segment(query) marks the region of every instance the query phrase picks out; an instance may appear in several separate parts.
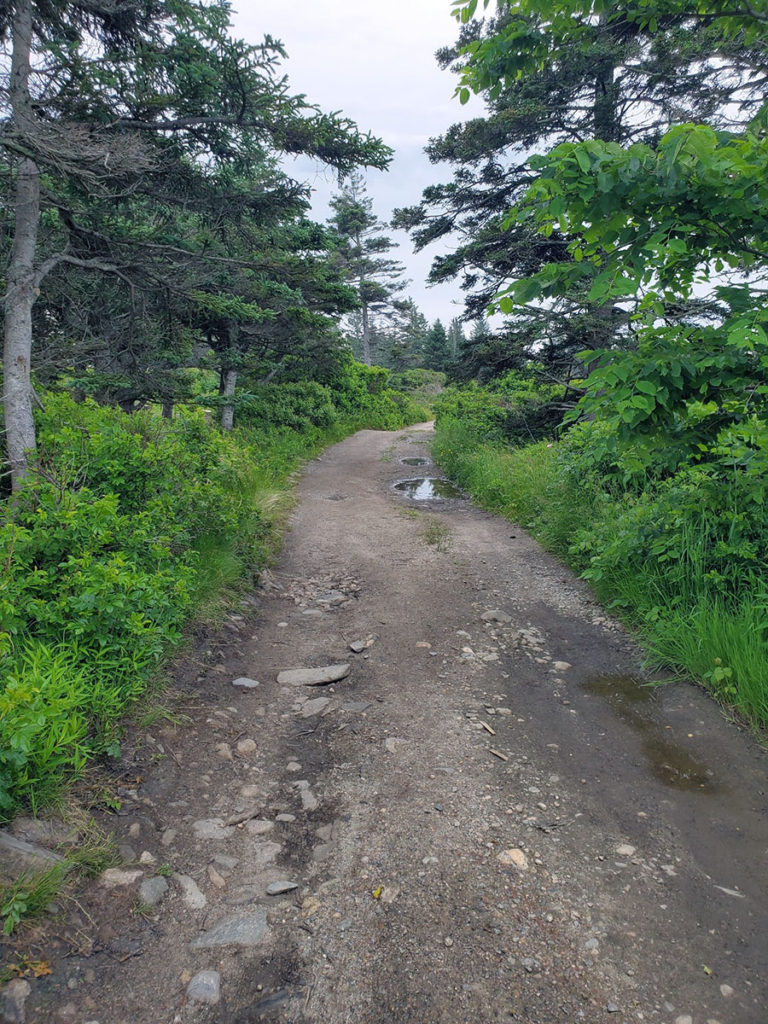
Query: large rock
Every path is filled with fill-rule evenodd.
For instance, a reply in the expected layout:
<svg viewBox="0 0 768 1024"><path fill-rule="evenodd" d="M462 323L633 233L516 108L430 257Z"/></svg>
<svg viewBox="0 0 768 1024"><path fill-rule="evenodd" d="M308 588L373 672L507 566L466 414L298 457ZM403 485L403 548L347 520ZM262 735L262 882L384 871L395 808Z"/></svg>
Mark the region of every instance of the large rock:
<svg viewBox="0 0 768 1024"><path fill-rule="evenodd" d="M340 680L349 675L351 666L347 663L314 668L305 668L281 671L278 675L277 680L280 685L306 686L313 686L326 685Z"/></svg>
<svg viewBox="0 0 768 1024"><path fill-rule="evenodd" d="M48 869L54 864L62 862L64 858L50 850L38 845L13 836L0 829L0 880L10 882L26 871L39 871Z"/></svg>

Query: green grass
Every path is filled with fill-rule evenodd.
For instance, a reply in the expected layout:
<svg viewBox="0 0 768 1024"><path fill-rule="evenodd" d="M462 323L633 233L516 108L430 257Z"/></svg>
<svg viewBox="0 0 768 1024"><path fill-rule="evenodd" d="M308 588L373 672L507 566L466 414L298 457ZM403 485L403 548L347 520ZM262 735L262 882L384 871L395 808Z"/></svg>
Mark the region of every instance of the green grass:
<svg viewBox="0 0 768 1024"><path fill-rule="evenodd" d="M719 568L712 568L722 542L723 511L690 505L679 508L645 494L643 502L621 492L600 490L593 478L577 478L558 454L557 447L543 442L520 448L507 448L482 442L467 425L445 418L439 424L432 450L434 458L452 479L466 489L480 506L502 515L528 530L541 544L587 578L600 600L636 630L652 665L700 682L721 702L758 728L768 728L768 592L757 569L739 569L730 580L728 548ZM654 537L660 554L652 556Z"/></svg>

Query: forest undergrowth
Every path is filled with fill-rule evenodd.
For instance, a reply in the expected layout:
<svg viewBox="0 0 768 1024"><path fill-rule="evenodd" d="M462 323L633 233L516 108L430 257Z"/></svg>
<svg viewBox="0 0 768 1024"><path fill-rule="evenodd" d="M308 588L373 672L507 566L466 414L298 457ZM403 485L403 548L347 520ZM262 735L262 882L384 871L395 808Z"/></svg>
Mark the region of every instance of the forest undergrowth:
<svg viewBox="0 0 768 1024"><path fill-rule="evenodd" d="M764 499L766 485L753 464L748 470L728 459L688 460L671 473L656 468L634 450L615 445L611 426L601 421L585 421L559 434L547 429L531 404L529 381L515 398L515 373L492 386L450 389L437 400L437 432L432 451L441 468L481 505L516 522L588 581L599 600L637 631L652 669L696 680L755 729L768 727L768 516ZM529 428L519 426L529 413ZM664 446L656 441L661 460ZM548 396L538 404L541 413Z"/></svg>

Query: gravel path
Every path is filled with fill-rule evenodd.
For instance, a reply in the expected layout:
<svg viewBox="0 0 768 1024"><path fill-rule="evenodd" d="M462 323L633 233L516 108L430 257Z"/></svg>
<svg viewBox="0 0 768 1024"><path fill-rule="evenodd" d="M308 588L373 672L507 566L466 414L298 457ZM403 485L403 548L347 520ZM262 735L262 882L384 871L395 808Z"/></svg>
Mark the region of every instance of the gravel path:
<svg viewBox="0 0 768 1024"><path fill-rule="evenodd" d="M435 471L400 461L428 457L428 426L397 433L360 432L307 467L282 561L216 637L206 637L179 665L176 687L193 723L182 728L161 721L127 745L120 817L109 816L126 858L55 924L25 936L31 951L50 960L54 973L3 993L5 1021L117 1024L292 1022L300 1024L423 1024L506 1021L534 1024L763 1024L768 1017L767 766L765 753L692 686L643 687L637 652L623 630L596 605L585 588L520 530L462 500L413 501L393 484ZM280 674L307 668L326 670L323 680Z"/></svg>

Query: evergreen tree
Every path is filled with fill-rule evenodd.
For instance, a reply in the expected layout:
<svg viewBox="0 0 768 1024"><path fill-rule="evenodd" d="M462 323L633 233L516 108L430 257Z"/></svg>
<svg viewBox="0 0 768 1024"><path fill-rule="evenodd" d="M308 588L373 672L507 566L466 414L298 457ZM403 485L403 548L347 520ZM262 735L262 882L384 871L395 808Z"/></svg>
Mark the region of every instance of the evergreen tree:
<svg viewBox="0 0 768 1024"><path fill-rule="evenodd" d="M450 356L448 336L444 326L438 318L428 332L424 341L422 359L424 367L431 370L444 371L450 360Z"/></svg>
<svg viewBox="0 0 768 1024"><path fill-rule="evenodd" d="M558 143L593 138L622 143L656 140L674 122L709 118L725 128L739 112L748 117L758 103L763 75L749 75L762 61L759 46L737 37L725 38L710 21L666 12L653 24L599 4L536 0L499 0L497 16L482 24L470 18L478 4L461 4L465 14L457 46L438 53L439 64L460 73L467 64L478 72L460 91L465 100L470 84L487 99L488 115L453 126L426 149L432 162L446 164L454 170L451 182L426 188L420 205L395 212L394 224L411 231L417 250L441 239L457 238L452 251L434 259L429 279L435 283L459 279L466 294L464 320L481 318L504 282L528 277L545 265L575 262L559 223L547 234L538 233L524 220L508 220L508 214L537 176L526 160L530 152L545 152ZM505 333L528 355L549 358L566 367L575 348L600 348L626 337L626 319L614 303L596 303L576 294L545 304L533 301L517 306ZM575 313L582 338L574 347L571 326ZM577 34L570 30L576 22L584 29ZM476 54L485 56L482 70Z"/></svg>
<svg viewBox="0 0 768 1024"><path fill-rule="evenodd" d="M372 332L382 318L390 318L403 309L403 301L399 297L407 283L403 278L404 268L402 264L385 256L397 244L381 232L386 228L374 215L372 200L367 195L364 181L360 173L352 173L339 194L332 199L330 205L335 212L329 222L336 234L338 259L346 278L356 288L360 306L359 335L361 360L370 366L373 361Z"/></svg>

